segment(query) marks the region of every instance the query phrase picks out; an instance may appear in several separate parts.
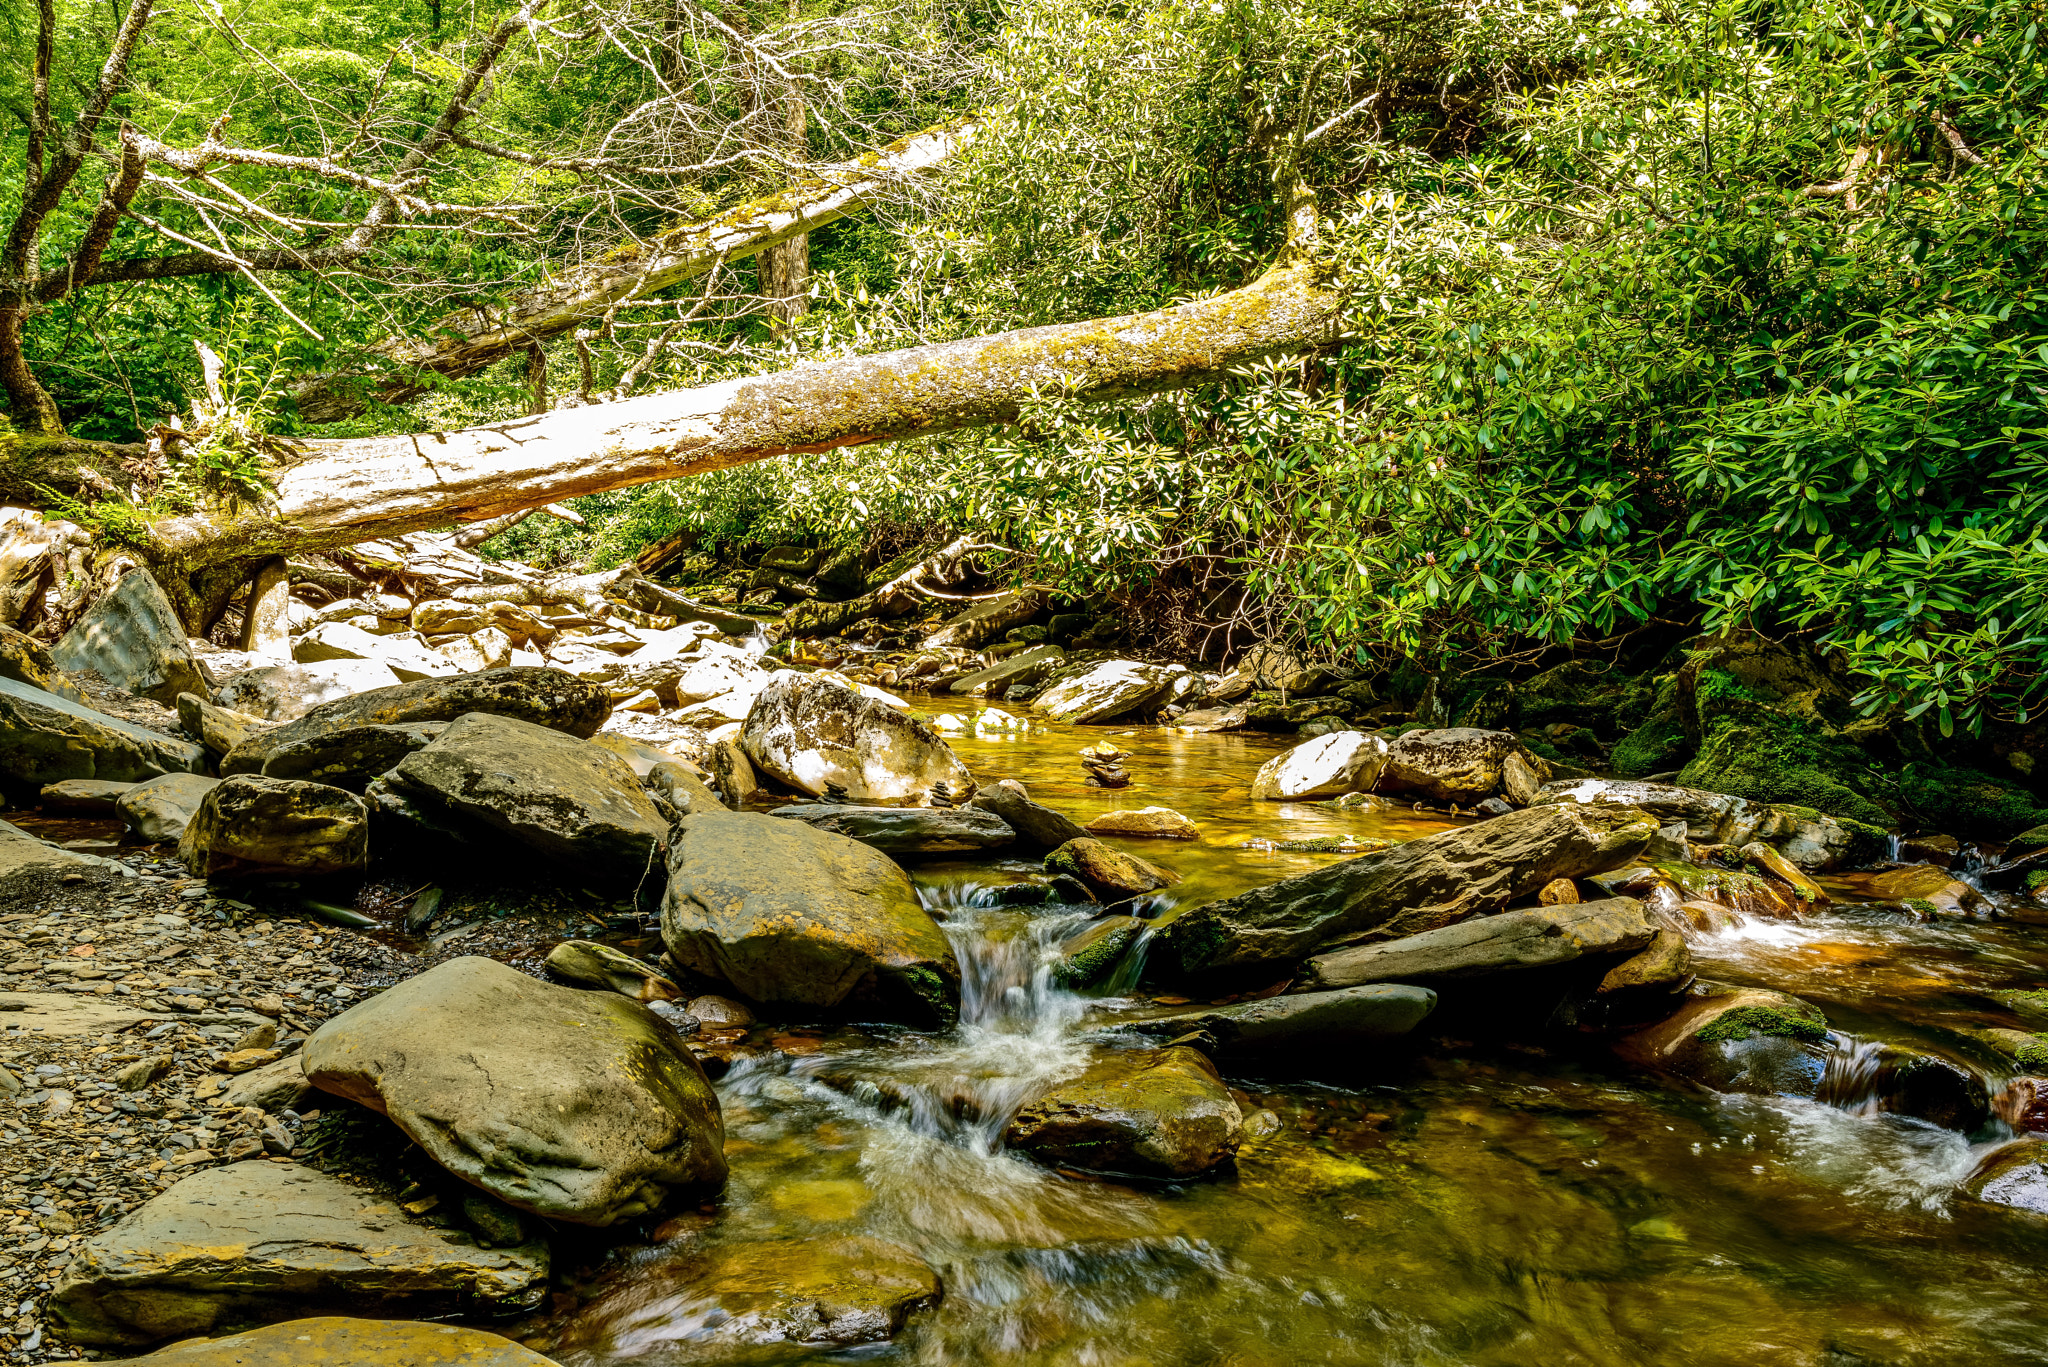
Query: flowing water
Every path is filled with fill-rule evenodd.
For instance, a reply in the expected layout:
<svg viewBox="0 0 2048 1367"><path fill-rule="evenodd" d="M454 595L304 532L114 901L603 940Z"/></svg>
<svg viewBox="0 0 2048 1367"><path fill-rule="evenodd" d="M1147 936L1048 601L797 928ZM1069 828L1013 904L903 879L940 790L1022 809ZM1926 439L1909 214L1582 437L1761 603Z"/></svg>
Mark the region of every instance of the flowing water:
<svg viewBox="0 0 2048 1367"><path fill-rule="evenodd" d="M2048 939L2038 927L2009 920L1922 922L1894 908L1849 903L1796 922L1746 923L1695 943L1702 975L1796 992L1824 1008L1837 1032L1821 1101L1724 1097L1630 1072L1594 1045L1571 1048L1538 1034L1490 1044L1420 1033L1334 1086L1282 1077L1230 1076L1257 1133L1222 1177L1165 1187L1123 1185L1052 1172L1004 1152L998 1136L1015 1108L1124 1039L1089 1024L1098 1000L1059 990L1047 976L1050 948L1088 915L1075 907L1005 905L1006 891L1036 866L996 860L914 867L913 878L952 939L966 979L961 1027L946 1036L851 1030L796 1032L742 1060L721 1082L732 1176L724 1198L671 1242L612 1254L537 1338L569 1366L797 1361L1110 1367L1289 1363L1789 1367L2048 1363L2048 1304L2041 1295L2048 1222L1953 1202L1949 1191L2004 1129L1966 1136L1876 1110L1872 1082L1888 1044L1932 1048L2002 1081L2005 1070L1961 1032L2014 1021L1985 992L2040 984ZM1325 864L1333 857L1244 848L1248 841L1335 835L1411 837L1446 824L1415 812L1344 813L1305 804L1250 804L1245 783L1283 739L1054 728L956 741L982 781L1012 776L1079 820L1110 808L1169 805L1201 823L1198 842L1129 846L1188 875L1171 899L1205 899ZM733 1349L718 1307L691 1289L707 1249L772 1242L776 1257L796 1260L855 1235L909 1247L941 1276L944 1296L888 1342L848 1349L780 1344ZM1130 751L1131 789L1085 788L1074 750L1106 735Z"/></svg>

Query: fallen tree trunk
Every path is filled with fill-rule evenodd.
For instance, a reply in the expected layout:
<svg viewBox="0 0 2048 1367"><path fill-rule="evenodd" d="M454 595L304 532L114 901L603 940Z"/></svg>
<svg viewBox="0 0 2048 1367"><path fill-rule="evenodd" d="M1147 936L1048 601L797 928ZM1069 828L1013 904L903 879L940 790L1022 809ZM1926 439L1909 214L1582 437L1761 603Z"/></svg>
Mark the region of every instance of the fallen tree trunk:
<svg viewBox="0 0 2048 1367"><path fill-rule="evenodd" d="M977 552L1007 549L980 542L970 536L960 537L908 567L905 571L866 594L843 602L809 602L797 605L784 617L783 626L788 637L838 635L853 623L868 618L888 618L906 615L930 600L920 589L930 579L950 583L960 575L964 562Z"/></svg>
<svg viewBox="0 0 2048 1367"><path fill-rule="evenodd" d="M706 222L672 228L639 245L632 244L569 271L545 285L516 293L501 304L459 309L426 326L423 337L394 338L371 348L373 369L311 377L294 392L300 417L319 424L356 416L372 403L397 404L418 396L440 381L473 375L512 354L596 320L620 301L646 297L727 263L748 258L869 206L891 189L938 166L971 141L979 125L967 122L939 126L905 137L879 153L738 206Z"/></svg>

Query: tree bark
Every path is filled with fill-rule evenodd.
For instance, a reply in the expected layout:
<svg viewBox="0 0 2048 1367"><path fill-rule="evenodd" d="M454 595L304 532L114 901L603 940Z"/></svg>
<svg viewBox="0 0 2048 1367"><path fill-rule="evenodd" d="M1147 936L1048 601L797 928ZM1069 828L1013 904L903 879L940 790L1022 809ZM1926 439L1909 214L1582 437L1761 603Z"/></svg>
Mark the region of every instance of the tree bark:
<svg viewBox="0 0 2048 1367"><path fill-rule="evenodd" d="M422 329L422 338L393 338L370 349L389 370L313 376L295 394L299 416L315 424L338 421L361 413L372 402L399 403L422 394L441 380L469 376L535 343L564 334L599 317L616 302L648 296L716 268L807 236L809 232L864 208L904 180L936 168L973 139L977 124L962 121L921 131L823 177L750 201L703 223L678 227L569 271L547 285L517 293L500 305L458 309Z"/></svg>

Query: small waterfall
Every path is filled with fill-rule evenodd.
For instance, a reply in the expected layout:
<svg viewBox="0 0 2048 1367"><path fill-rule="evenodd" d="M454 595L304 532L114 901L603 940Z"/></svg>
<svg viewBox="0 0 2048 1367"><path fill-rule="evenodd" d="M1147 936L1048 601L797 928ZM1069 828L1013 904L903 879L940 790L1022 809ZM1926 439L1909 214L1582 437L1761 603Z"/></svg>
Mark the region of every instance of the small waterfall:
<svg viewBox="0 0 2048 1367"><path fill-rule="evenodd" d="M1875 1116L1881 1113L1880 1081L1886 1064L1887 1047L1879 1042L1835 1034L1829 1038L1832 1046L1816 1096L1821 1103L1853 1115Z"/></svg>
<svg viewBox="0 0 2048 1367"><path fill-rule="evenodd" d="M1895 864L1902 861L1903 836L1897 834L1888 834L1887 838L1887 862Z"/></svg>

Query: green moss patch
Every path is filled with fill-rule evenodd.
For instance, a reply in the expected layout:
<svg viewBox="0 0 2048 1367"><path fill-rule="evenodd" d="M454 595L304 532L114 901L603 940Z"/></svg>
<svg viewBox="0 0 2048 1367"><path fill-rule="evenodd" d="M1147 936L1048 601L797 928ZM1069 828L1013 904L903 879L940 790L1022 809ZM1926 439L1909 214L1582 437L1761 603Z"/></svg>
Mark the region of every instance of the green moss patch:
<svg viewBox="0 0 2048 1367"><path fill-rule="evenodd" d="M1695 1036L1703 1042L1721 1042L1742 1041L1761 1036L1781 1037L1808 1043L1820 1043L1827 1038L1825 1022L1782 1009L1759 1005L1744 1005L1724 1012Z"/></svg>
<svg viewBox="0 0 2048 1367"><path fill-rule="evenodd" d="M1907 766L1900 777L1900 795L1925 827L1968 838L2004 839L2034 832L2030 829L2048 823L2048 804L2022 784L1973 769L1915 763Z"/></svg>

